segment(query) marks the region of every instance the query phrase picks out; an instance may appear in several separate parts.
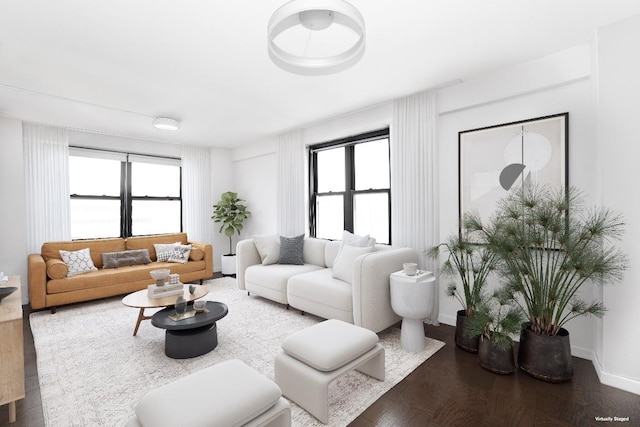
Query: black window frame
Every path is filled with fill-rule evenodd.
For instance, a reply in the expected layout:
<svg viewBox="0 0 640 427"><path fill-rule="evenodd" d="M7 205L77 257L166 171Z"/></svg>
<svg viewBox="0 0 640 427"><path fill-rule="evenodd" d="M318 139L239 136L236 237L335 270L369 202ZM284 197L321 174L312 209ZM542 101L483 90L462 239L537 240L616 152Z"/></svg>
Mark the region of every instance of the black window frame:
<svg viewBox="0 0 640 427"><path fill-rule="evenodd" d="M182 179L182 166L179 166L179 196L132 196L132 166L133 162L129 160L129 156L143 157L153 159L177 161L182 160L179 158L118 151L114 150L94 149L76 146L70 146L71 149L86 150L93 150L97 153L113 153L124 156L126 160L120 162L120 196L115 196L84 194L70 194L70 200L74 199L81 200L120 200L120 236L111 236L124 238L144 235L132 235L133 221L133 200L155 200L180 201L180 228L179 233L183 232L183 202ZM92 239L90 237L73 240L81 240ZM95 158L101 158L98 154ZM71 152L69 155L74 156Z"/></svg>
<svg viewBox="0 0 640 427"><path fill-rule="evenodd" d="M310 237L316 237L316 202L318 196L337 195L343 194L343 207L344 229L354 233L354 212L353 212L355 196L359 194L376 193L386 193L388 202L388 236L389 246L392 242L391 191L391 176L389 176L389 188L379 189L356 190L355 173L355 145L387 138L390 162L390 132L389 127L385 128L322 143L313 145L308 147L309 153L309 233ZM316 192L318 186L317 165L317 153L325 150L334 149L341 147L345 147L345 191ZM389 165L389 174L391 174L391 165Z"/></svg>

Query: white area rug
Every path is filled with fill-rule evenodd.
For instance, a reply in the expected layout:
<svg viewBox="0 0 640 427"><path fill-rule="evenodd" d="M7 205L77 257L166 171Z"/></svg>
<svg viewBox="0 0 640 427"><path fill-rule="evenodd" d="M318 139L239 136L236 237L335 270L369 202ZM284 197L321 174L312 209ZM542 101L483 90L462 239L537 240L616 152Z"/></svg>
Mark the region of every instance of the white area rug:
<svg viewBox="0 0 640 427"><path fill-rule="evenodd" d="M291 333L323 320L309 315L257 297L251 297L237 288L235 278L209 280L210 292L206 299L224 302L229 308L229 314L218 322L218 347L210 353L193 359L175 360L164 356L164 330L153 327L149 321L143 321L137 336L132 336L138 310L123 306L119 297L60 308L53 315L48 311L32 313L30 319L36 350L42 404L46 425L53 427L78 426L122 426L133 416L136 402L149 390L196 371L228 359L240 359L273 380L273 361L282 340ZM390 328L379 335L386 352L386 380L381 382L355 371L330 384L330 426L345 426L445 344L427 337L427 348L419 354L404 352L400 346L400 329ZM292 426L322 426L315 418L292 403Z"/></svg>

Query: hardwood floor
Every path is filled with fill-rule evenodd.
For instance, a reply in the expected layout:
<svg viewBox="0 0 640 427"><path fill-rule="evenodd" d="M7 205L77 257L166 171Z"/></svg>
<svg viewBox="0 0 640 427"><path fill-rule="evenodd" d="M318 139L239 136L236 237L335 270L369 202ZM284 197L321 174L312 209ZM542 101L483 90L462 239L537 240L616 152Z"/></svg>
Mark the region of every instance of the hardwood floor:
<svg viewBox="0 0 640 427"><path fill-rule="evenodd" d="M574 358L574 376L571 382L560 384L550 384L535 379L520 371L508 376L501 376L489 373L478 366L475 355L459 350L454 343L454 327L442 325L438 327L425 326L426 335L445 342L445 346L407 377L371 406L352 423L351 427L378 426L431 426L440 427L463 426L595 426L609 423L596 421L596 417L629 417L628 425L640 425L640 396L600 384L591 362L583 359ZM26 397L17 402L17 421L13 424L8 424L8 405L0 406L0 426L27 427L42 427L44 423L37 372L35 349L28 319L30 310L25 306L24 318Z"/></svg>

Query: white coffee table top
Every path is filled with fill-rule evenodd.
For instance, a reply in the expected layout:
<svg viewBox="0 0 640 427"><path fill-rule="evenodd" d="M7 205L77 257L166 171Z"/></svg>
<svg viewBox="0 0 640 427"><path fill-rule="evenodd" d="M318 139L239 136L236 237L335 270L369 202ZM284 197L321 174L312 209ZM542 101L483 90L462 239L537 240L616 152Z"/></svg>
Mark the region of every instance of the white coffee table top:
<svg viewBox="0 0 640 427"><path fill-rule="evenodd" d="M166 307L174 305L179 295L172 295L159 298L149 298L147 289L144 289L125 296L122 301L123 304L130 307L141 308L151 308ZM189 302L196 300L205 296L208 294L208 285L194 285L196 289L193 294L189 293L189 284L183 284L183 296L186 301Z"/></svg>

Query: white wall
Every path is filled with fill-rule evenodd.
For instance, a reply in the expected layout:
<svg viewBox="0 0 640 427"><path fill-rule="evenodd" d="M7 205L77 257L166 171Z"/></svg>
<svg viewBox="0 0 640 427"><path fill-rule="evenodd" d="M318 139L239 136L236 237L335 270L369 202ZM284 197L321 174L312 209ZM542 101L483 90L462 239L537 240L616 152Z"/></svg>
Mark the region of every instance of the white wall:
<svg viewBox="0 0 640 427"><path fill-rule="evenodd" d="M16 275L20 276L23 303L28 302L27 273L26 204L23 160L22 123L18 120L0 117L0 145L1 149L0 182L0 236L2 236L2 244L0 244L0 270L9 275Z"/></svg>
<svg viewBox="0 0 640 427"><path fill-rule="evenodd" d="M211 149L210 153L211 167L211 187L213 204L219 202L221 194L227 191L233 191L234 185L234 168L231 158L231 150L227 149ZM219 232L220 227L220 223L214 223L212 219L212 232L211 241L213 245L213 253L214 271L221 271L221 256L225 254L229 253L229 240L225 235ZM213 213L213 205L207 214L210 218ZM237 242L238 236L234 236L233 243Z"/></svg>
<svg viewBox="0 0 640 427"><path fill-rule="evenodd" d="M637 198L638 164L640 157L640 144L638 134L638 99L640 95L640 58L637 53L640 42L640 15L602 29L599 33L598 60L599 68L599 85L598 134L600 147L599 156L601 162L603 190L602 204L623 213L628 225L622 244L623 250L628 254L631 264L622 283L603 288L603 301L609 310L603 319L602 346L598 351L601 381L640 394L640 344L638 329L640 322L640 263L640 203Z"/></svg>

